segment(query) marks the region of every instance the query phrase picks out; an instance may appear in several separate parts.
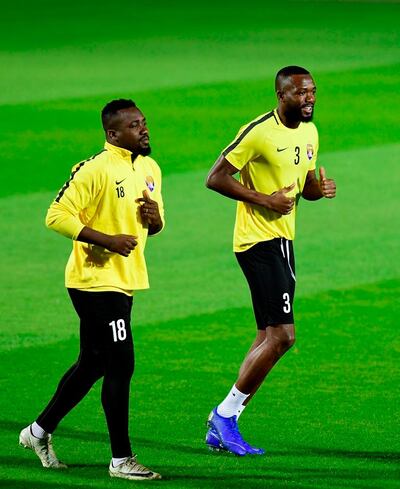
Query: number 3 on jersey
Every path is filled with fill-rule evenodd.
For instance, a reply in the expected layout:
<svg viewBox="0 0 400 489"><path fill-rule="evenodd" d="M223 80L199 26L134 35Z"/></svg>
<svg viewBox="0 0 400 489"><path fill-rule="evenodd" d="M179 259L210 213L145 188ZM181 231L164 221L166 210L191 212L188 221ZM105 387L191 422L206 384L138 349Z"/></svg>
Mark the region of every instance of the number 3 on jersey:
<svg viewBox="0 0 400 489"><path fill-rule="evenodd" d="M294 164L297 165L299 164L300 160L300 148L301 147L297 146L295 148L295 157Z"/></svg>
<svg viewBox="0 0 400 489"><path fill-rule="evenodd" d="M125 322L123 319L119 319L116 321L112 321L108 324L112 327L113 337L113 341L115 342L119 341L123 341L126 339L127 335L126 329Z"/></svg>
<svg viewBox="0 0 400 489"><path fill-rule="evenodd" d="M283 296L284 304L283 308L283 312L288 313L290 313L291 309L290 298L289 293L284 293Z"/></svg>

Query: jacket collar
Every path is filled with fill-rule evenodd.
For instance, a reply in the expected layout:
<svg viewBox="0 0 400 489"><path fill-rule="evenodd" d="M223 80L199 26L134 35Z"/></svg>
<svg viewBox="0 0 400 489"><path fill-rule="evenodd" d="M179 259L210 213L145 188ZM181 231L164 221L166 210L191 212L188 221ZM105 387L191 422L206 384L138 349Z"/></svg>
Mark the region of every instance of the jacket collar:
<svg viewBox="0 0 400 489"><path fill-rule="evenodd" d="M115 154L124 159L131 161L131 157L132 153L131 151L120 147L115 146L106 141L104 145L104 148L109 151Z"/></svg>

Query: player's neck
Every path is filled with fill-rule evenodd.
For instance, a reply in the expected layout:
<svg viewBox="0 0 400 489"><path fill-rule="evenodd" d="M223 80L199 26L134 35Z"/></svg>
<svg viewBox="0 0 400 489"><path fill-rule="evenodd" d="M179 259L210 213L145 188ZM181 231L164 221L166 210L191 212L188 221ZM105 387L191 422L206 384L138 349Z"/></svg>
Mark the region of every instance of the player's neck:
<svg viewBox="0 0 400 489"><path fill-rule="evenodd" d="M278 107L277 111L279 118L283 125L287 127L292 129L296 129L299 126L300 122L299 120L293 120L286 116L283 112L281 107Z"/></svg>

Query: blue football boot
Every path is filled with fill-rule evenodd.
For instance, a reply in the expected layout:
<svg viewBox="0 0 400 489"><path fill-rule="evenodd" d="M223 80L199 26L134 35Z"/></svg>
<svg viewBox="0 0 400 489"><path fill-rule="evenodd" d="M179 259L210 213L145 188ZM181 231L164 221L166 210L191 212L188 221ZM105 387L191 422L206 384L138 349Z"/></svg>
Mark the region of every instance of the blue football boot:
<svg viewBox="0 0 400 489"><path fill-rule="evenodd" d="M214 408L210 414L207 423L208 427L216 433L221 444L224 449L238 456L243 456L247 454L247 451L245 447L245 443L238 430L236 416L234 416L227 418L220 416L217 412L217 408Z"/></svg>
<svg viewBox="0 0 400 489"><path fill-rule="evenodd" d="M249 455L263 455L265 454L265 450L262 448L257 448L252 446L246 442L245 443L245 447Z"/></svg>
<svg viewBox="0 0 400 489"><path fill-rule="evenodd" d="M226 451L226 450L219 440L217 432L213 429L210 428L207 432L205 442L209 449L213 451ZM265 450L261 448L257 448L250 445L243 440L244 444L243 445L249 455L265 455Z"/></svg>
<svg viewBox="0 0 400 489"><path fill-rule="evenodd" d="M215 430L210 428L207 432L206 435L205 442L208 448L212 451L226 451L226 450L221 443Z"/></svg>

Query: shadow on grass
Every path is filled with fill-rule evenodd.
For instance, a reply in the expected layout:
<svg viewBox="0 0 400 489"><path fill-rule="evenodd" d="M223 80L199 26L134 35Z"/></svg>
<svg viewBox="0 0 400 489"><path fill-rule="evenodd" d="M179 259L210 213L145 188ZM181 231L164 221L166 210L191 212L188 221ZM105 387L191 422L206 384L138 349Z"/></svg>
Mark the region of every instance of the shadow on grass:
<svg viewBox="0 0 400 489"><path fill-rule="evenodd" d="M36 481L31 481L12 479L12 480L8 479L4 481L0 481L0 486L9 489L48 489L46 488L53 489L55 488L60 489L71 489L71 484L57 483L52 482Z"/></svg>
<svg viewBox="0 0 400 489"><path fill-rule="evenodd" d="M162 473L163 479L162 483L168 487L213 488L225 483L231 488L241 488L246 485L253 488L260 487L271 489L298 488L306 489L327 487L355 489L381 489L385 487L396 487L397 475L394 470L389 472L386 466L381 468L367 469L355 468L351 469L343 468L333 468L279 467L266 463L262 466L249 466L246 459L233 458L240 463L231 466L218 463L218 458L214 457L216 461L215 466L207 466L203 464L204 459L198 459L198 466L178 466L174 463L169 467L153 467ZM63 489L74 487L82 487L82 483L86 483L88 487L109 487L110 482L107 471L107 464L80 464L70 465L68 470L53 471L42 468L35 457L28 459L24 457L8 456L0 458L0 464L4 467L18 468L22 469L21 476L24 480L10 480L0 481L0 486L14 489L19 488L23 489L32 488L37 489L55 487ZM53 479L57 476L57 484ZM32 478L31 482L25 479ZM51 477L51 481L45 479ZM263 457L259 459L267 460Z"/></svg>
<svg viewBox="0 0 400 489"><path fill-rule="evenodd" d="M264 474L230 472L226 473L216 468L214 475L210 470L206 473L196 469L196 473L188 473L188 467L176 467L174 472L163 472L163 478L160 482L165 486L172 487L214 488L219 487L225 483L230 488L242 488L247 486L253 488L280 489L289 488L314 489L324 487L358 489L381 489L385 487L396 487L387 485L387 480L382 473L381 478L375 477L371 479L359 480L357 471L349 477L340 470L333 474L330 469L315 471L311 471L305 475L301 470L285 471L275 471L271 474L267 468ZM46 470L38 482L36 474L33 481L13 479L0 482L0 486L16 489L16 488L25 489L29 488L44 489L56 487L62 489L74 487L91 487L98 482L98 487L108 487L111 482L106 471L97 471L87 470L83 472L74 470L57 473L58 481L46 481ZM132 484L125 481L119 481L120 484ZM87 485L81 486L85 480ZM119 483L114 480L114 485ZM68 478L68 482L64 480Z"/></svg>
<svg viewBox="0 0 400 489"><path fill-rule="evenodd" d="M395 461L400 462L400 452L367 451L323 448L307 447L298 447L285 450L275 450L268 453L269 456L293 456L326 457L344 458L353 459L362 459L374 461L382 461L386 462Z"/></svg>
<svg viewBox="0 0 400 489"><path fill-rule="evenodd" d="M282 457L289 456L342 458L349 459L361 459L379 462L400 462L400 452L368 451L351 450L301 446L293 446L285 450L272 450L268 452L267 457ZM76 430L65 428L59 428L56 433L61 437L80 440L87 442L92 441L100 443L109 443L108 434L93 431L83 430ZM157 440L156 445L157 449L170 450L179 452L203 455L209 454L215 457L215 454L210 454L203 445L193 446L166 442ZM0 420L0 427L2 430L9 431L19 434L20 430L27 425L27 421L23 422L4 420ZM139 438L135 437L135 441L142 446L155 448L154 439ZM217 455L223 457L232 456L222 452Z"/></svg>

